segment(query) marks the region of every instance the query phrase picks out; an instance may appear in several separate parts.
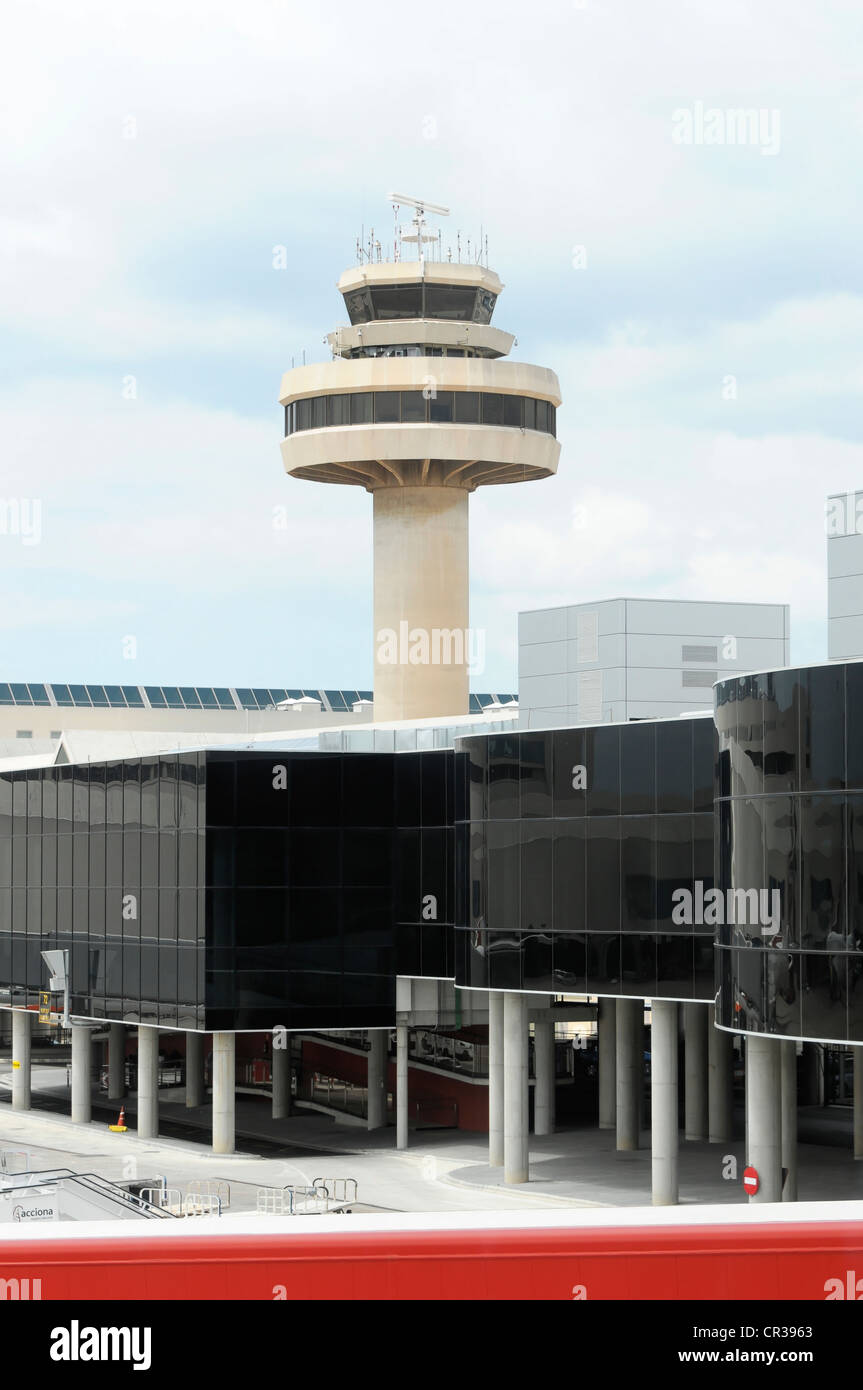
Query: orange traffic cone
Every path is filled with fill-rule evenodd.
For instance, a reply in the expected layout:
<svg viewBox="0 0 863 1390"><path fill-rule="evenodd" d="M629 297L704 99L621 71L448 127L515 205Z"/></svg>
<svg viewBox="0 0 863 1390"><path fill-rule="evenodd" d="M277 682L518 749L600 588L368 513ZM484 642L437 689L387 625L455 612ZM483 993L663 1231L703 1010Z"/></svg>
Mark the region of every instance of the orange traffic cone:
<svg viewBox="0 0 863 1390"><path fill-rule="evenodd" d="M125 1118L125 1107L121 1105L121 1110L116 1124L108 1126L111 1132L127 1132L127 1127L124 1122Z"/></svg>

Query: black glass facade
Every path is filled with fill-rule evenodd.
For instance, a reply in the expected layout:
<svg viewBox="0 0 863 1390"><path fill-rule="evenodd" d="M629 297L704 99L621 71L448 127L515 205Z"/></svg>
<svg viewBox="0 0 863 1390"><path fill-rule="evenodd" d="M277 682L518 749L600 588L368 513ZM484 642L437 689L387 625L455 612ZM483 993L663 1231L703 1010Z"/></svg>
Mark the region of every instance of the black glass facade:
<svg viewBox="0 0 863 1390"><path fill-rule="evenodd" d="M32 1004L48 980L40 951L60 947L70 951L73 1015L201 1029L360 1028L394 1025L396 975L445 978L465 987L709 1001L719 991L720 1022L729 1029L863 1043L863 662L736 677L717 685L716 722L702 718L474 736L457 741L457 750L417 753L204 752L0 773L0 1003Z"/></svg>
<svg viewBox="0 0 863 1390"><path fill-rule="evenodd" d="M56 947L70 950L73 1015L209 1029L343 1028L394 1025L396 973L453 976L454 758L447 752L391 754L269 754L197 753L115 763L68 766L0 774L0 1001L31 1005L48 978L39 952Z"/></svg>
<svg viewBox="0 0 863 1390"><path fill-rule="evenodd" d="M716 689L716 722L719 740L717 822L720 885L724 891L724 922L717 926L717 979L722 1025L736 1030L826 1040L863 1042L863 662L762 673L721 682Z"/></svg>
<svg viewBox="0 0 863 1390"><path fill-rule="evenodd" d="M102 764L61 766L0 774L0 999L14 1004L35 1003L37 990L46 988L47 973L39 952L57 948L70 950L71 1013L98 1018L162 1023L170 1027L197 1028L204 1023L204 754L195 753Z"/></svg>
<svg viewBox="0 0 863 1390"><path fill-rule="evenodd" d="M714 842L713 819L714 729L708 718L494 735L457 740L465 783L456 831L460 864L456 910L456 983L466 987L625 996L707 1000L713 997L713 929L699 921L677 921L675 892L713 889Z"/></svg>
<svg viewBox="0 0 863 1390"><path fill-rule="evenodd" d="M209 754L207 758L207 987L207 1026L239 1029L375 1027L395 1024L395 975L451 976L454 847L452 755L445 752L390 754Z"/></svg>

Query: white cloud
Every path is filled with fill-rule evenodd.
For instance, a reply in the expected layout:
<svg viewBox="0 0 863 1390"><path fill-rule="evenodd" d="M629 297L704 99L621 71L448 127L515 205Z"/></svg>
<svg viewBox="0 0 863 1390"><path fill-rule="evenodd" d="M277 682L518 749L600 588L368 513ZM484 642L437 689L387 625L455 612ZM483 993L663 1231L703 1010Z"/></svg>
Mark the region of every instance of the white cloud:
<svg viewBox="0 0 863 1390"><path fill-rule="evenodd" d="M7 338L1 495L43 498L46 530L40 547L0 546L0 578L29 626L103 621L159 603L162 622L183 626L185 598L221 604L242 593L249 619L283 592L285 632L303 632L309 670L366 616L371 578L371 499L362 492L286 480L279 459L278 381L293 352L315 347L339 315L334 286L362 223L389 238L388 188L403 186L453 207L446 233L489 231L493 262L511 285L497 315L561 375L565 406L558 417L564 448L558 480L473 497L474 624L487 623L498 672L513 671L516 608L623 592L788 599L802 625L824 616L823 494L863 482L859 427L863 290L858 278L860 93L849 55L860 47L861 15L837 0L663 1L589 0L584 9L556 0L482 0L429 13L381 0L370 17L350 0L314 6L271 0L131 0L119 7L102 0L9 0L0 62L0 320ZM771 160L750 149L679 148L671 138L671 112L694 103L780 109L782 150ZM288 273L268 269L273 244L289 247ZM121 399L124 374L138 376L138 400ZM574 243L587 245L587 270L571 268ZM273 507L290 506L287 529L273 529ZM737 378L737 400L721 398L727 376Z"/></svg>

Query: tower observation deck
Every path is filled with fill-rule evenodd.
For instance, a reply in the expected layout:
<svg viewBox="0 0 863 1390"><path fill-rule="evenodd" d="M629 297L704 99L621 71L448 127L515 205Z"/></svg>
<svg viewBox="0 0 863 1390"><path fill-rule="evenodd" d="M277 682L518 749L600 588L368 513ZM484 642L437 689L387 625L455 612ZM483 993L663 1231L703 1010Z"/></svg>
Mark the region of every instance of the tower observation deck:
<svg viewBox="0 0 863 1390"><path fill-rule="evenodd" d="M470 669L483 645L469 629L468 496L479 486L541 479L556 473L560 450L556 437L556 409L561 402L557 376L548 369L506 360L515 339L490 322L504 284L485 264L432 258L442 239L427 228L426 213L447 211L394 193L397 226L392 260L384 261L373 235L368 250L360 247L360 262L338 281L350 324L327 335L334 360L293 369L283 376L279 401L285 409L285 435L281 447L286 472L299 479L366 487L374 498L374 719L414 719L467 713ZM417 210L409 230L398 230L398 207L407 202Z"/></svg>

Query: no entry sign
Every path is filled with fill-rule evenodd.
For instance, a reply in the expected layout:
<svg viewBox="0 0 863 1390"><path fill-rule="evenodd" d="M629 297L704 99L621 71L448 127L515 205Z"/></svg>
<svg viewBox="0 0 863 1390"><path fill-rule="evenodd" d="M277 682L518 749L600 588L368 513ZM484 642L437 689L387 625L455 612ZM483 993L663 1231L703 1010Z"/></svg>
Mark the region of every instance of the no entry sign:
<svg viewBox="0 0 863 1390"><path fill-rule="evenodd" d="M756 1194L759 1188L759 1176L757 1171L754 1167L748 1166L744 1169L743 1178L743 1185L748 1195L752 1195Z"/></svg>

